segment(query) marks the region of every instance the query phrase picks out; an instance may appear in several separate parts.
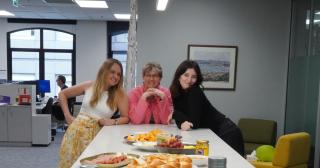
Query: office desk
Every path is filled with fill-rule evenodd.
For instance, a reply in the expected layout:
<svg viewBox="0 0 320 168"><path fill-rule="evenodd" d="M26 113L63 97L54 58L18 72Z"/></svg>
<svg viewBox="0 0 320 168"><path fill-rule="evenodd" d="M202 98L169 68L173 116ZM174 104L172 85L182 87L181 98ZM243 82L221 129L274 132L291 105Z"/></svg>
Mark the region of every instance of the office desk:
<svg viewBox="0 0 320 168"><path fill-rule="evenodd" d="M97 135L80 156L77 161L73 164L72 168L79 168L81 159L87 157L98 154L108 152L122 152L140 154L148 154L148 152L141 151L135 148L134 146L124 143L124 136L138 132L146 132L158 128L172 134L175 134L183 136L183 141L194 143L199 139L208 139L210 143L209 156L223 156L227 158L227 168L253 168L253 166L222 140L214 133L208 129L200 129L189 131L182 131L178 129L175 125L137 125L131 125L129 124L127 125L107 126L103 127Z"/></svg>

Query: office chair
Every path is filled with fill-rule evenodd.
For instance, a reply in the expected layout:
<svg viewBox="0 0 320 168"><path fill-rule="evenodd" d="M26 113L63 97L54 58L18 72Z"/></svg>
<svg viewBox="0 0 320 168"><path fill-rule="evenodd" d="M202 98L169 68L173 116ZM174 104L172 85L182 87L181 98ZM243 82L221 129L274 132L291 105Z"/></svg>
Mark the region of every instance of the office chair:
<svg viewBox="0 0 320 168"><path fill-rule="evenodd" d="M68 127L66 121L65 122L65 117L63 112L60 106L58 105L53 105L52 108L52 114L54 121L52 121L57 123L57 128L62 128L62 129L64 132L67 128ZM75 98L69 98L68 101L68 107L71 114L72 115L73 115L74 109Z"/></svg>
<svg viewBox="0 0 320 168"><path fill-rule="evenodd" d="M245 150L245 154L249 154L258 147L262 145L270 145L274 146L276 140L277 130L277 123L274 121L270 120L266 120L249 118L241 118L238 123L238 125L242 133L244 141Z"/></svg>
<svg viewBox="0 0 320 168"><path fill-rule="evenodd" d="M300 133L295 133L284 135L283 135L278 139L275 150L274 156L272 162L271 162L249 161L257 168L307 168L308 166L309 157L310 145L310 136L308 133L304 132L298 132Z"/></svg>
<svg viewBox="0 0 320 168"><path fill-rule="evenodd" d="M52 108L53 102L53 98L50 97L47 102L46 105L41 111L42 114L52 114Z"/></svg>

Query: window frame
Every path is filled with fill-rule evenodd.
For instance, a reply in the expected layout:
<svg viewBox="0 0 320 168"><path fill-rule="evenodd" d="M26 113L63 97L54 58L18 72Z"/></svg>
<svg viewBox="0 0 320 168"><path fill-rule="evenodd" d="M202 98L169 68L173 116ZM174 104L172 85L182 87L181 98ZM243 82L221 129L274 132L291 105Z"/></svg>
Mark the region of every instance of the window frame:
<svg viewBox="0 0 320 168"><path fill-rule="evenodd" d="M72 85L75 85L76 77L76 35L72 33L62 30L52 28L36 27L33 27L29 28L24 28L15 30L8 32L7 33L7 79L8 81L12 81L12 52L16 51L25 52L38 52L39 54L39 78L40 80L44 80L45 76L45 53L48 52L69 53L71 53L72 57L71 64L72 81ZM39 28L40 32L40 48L11 48L11 41L10 37L11 33L14 33L19 31L30 30L34 30ZM43 44L44 42L43 34L44 30L50 30L65 33L72 35L73 39L73 49L45 49Z"/></svg>
<svg viewBox="0 0 320 168"><path fill-rule="evenodd" d="M107 58L113 58L113 54L127 54L127 51L112 51L112 36L125 33L128 33L129 29L129 22L127 21L108 21L107 24Z"/></svg>

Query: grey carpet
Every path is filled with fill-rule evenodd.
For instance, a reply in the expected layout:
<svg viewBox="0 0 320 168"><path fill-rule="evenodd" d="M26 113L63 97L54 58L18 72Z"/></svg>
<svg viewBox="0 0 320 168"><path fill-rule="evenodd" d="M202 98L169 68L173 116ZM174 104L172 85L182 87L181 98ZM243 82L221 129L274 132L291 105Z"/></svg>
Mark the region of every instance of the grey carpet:
<svg viewBox="0 0 320 168"><path fill-rule="evenodd" d="M59 155L59 149L63 135L63 132L57 132L55 138L48 147L0 147L0 167L3 168L56 168L58 164Z"/></svg>

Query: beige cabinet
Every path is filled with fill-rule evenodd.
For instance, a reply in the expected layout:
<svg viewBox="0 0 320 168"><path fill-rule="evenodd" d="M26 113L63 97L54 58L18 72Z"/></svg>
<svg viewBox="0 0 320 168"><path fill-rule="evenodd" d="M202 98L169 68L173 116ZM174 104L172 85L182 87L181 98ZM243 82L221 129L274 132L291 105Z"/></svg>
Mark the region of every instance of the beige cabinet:
<svg viewBox="0 0 320 168"><path fill-rule="evenodd" d="M31 106L8 106L7 112L7 116L8 136L8 141L11 142L24 142L31 143L32 139L32 113Z"/></svg>
<svg viewBox="0 0 320 168"><path fill-rule="evenodd" d="M8 133L7 124L7 106L0 106L0 142L5 141L3 142L8 141L8 136L7 131Z"/></svg>

